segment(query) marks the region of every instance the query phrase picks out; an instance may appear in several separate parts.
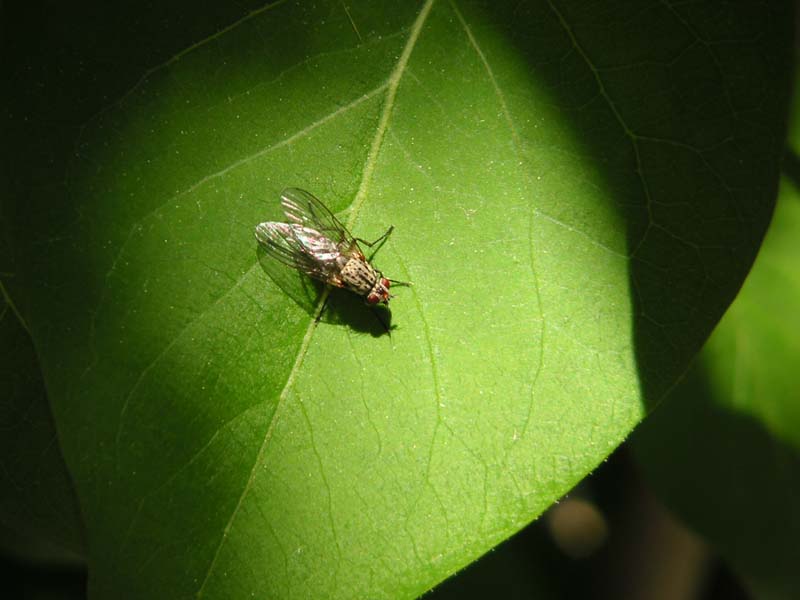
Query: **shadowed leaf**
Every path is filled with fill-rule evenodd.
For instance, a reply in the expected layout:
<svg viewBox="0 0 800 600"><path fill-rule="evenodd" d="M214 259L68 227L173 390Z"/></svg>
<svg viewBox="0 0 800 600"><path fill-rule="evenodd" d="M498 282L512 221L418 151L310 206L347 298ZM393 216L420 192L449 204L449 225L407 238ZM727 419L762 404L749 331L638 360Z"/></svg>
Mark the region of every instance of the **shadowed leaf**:
<svg viewBox="0 0 800 600"><path fill-rule="evenodd" d="M50 49L69 39L60 72L12 35L23 80L10 133L22 149L12 156L15 246L25 269L9 290L24 302L87 525L93 596L164 597L414 597L530 522L606 457L677 379L733 297L752 261L773 208L788 88L791 18L782 6L555 2L428 2L276 2L242 14L206 13L195 4L143 14L137 4L102 38L109 66L95 58L94 15L54 15L42 38ZM257 222L282 219L277 194L288 185L309 189L345 220L353 234L370 240L396 226L375 262L388 277L414 282L391 301L391 335L373 334L370 314L355 295L340 299L343 318L319 321L260 268L252 233Z"/></svg>

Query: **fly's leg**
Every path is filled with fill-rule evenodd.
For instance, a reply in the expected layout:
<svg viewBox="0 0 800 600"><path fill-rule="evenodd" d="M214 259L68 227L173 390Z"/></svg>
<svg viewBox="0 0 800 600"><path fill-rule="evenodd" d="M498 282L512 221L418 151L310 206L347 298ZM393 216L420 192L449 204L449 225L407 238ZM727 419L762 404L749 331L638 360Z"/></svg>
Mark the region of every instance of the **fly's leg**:
<svg viewBox="0 0 800 600"><path fill-rule="evenodd" d="M370 242L365 240L361 238L354 238L357 242L361 243L370 248L377 246L368 259L370 262L386 241L392 232L394 227L390 226L380 237Z"/></svg>
<svg viewBox="0 0 800 600"><path fill-rule="evenodd" d="M392 224L379 238L371 242L358 238L354 238L357 242L361 243L370 248L377 245L377 247L368 258L370 262L381 248L393 231L394 227ZM386 278L395 286L409 286L414 285L410 282L400 281Z"/></svg>
<svg viewBox="0 0 800 600"><path fill-rule="evenodd" d="M388 278L387 278L393 286L412 286L413 284L412 282L400 281Z"/></svg>
<svg viewBox="0 0 800 600"><path fill-rule="evenodd" d="M365 240L361 238L353 238L358 242L362 243L368 247L372 247L380 242L385 242L388 237L392 232L394 228L393 224L378 238L371 242Z"/></svg>

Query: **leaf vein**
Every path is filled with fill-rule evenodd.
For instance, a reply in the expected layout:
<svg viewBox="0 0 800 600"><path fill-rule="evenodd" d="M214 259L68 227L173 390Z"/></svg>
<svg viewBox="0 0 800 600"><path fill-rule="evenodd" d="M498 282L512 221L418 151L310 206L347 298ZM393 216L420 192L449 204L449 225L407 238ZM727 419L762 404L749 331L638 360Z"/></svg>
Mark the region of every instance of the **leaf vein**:
<svg viewBox="0 0 800 600"><path fill-rule="evenodd" d="M201 179L188 188L172 196L132 224L125 238L104 277L104 283L96 308L92 313L90 324L90 346L93 350L94 357L84 373L88 372L96 362L96 331L97 319L104 303L110 283L110 278L114 273L120 260L125 253L135 234L147 220L154 217L165 207L178 198L189 194L209 181L223 176L232 170L282 147L287 146L302 138L321 126L376 95L385 90L388 84L384 83L380 86L312 123L303 129L278 142L260 150L229 165L223 169Z"/></svg>
<svg viewBox="0 0 800 600"><path fill-rule="evenodd" d="M255 263L248 268L235 283L209 305L188 321L172 339L140 373L124 400L115 437L116 467L119 468L120 456L120 443L124 423L130 403L136 392L145 380L150 371L161 361L178 342L188 330L206 314L236 290L242 284L258 263Z"/></svg>
<svg viewBox="0 0 800 600"><path fill-rule="evenodd" d="M386 132L388 128L398 89L402 77L406 70L409 59L421 31L423 25L432 7L434 0L427 0L419 14L412 28L407 42L395 68L389 78L387 88L387 92L383 110L364 167L361 183L351 206L352 211L347 224L350 230L353 226L367 194L369 185L377 162L377 158Z"/></svg>
<svg viewBox="0 0 800 600"><path fill-rule="evenodd" d="M645 200L646 208L648 215L648 224L638 243L631 251L631 255L635 256L645 240L650 227L655 223L653 211L653 202L648 184L644 176L644 169L639 144L639 137L627 124L617 106L606 89L599 71L579 42L574 32L562 14L551 0L547 0L548 5L558 20L562 28L569 38L574 48L591 72L596 82L599 92L626 136L630 139L636 164L636 172L641 185Z"/></svg>
<svg viewBox="0 0 800 600"><path fill-rule="evenodd" d="M2 281L0 279L0 293L5 302L7 309L10 309L23 328L28 334L30 337L31 333L28 324L21 314L16 305L10 296L7 289Z"/></svg>
<svg viewBox="0 0 800 600"><path fill-rule="evenodd" d="M297 358L289 374L285 385L278 398L275 409L251 470L248 480L243 489L238 501L223 531L218 545L195 598L201 598L215 568L223 547L229 536L233 524L254 482L258 467L262 462L282 410L286 403L286 398L294 383L307 352L329 293L328 287L319 299L319 303L298 350ZM414 22L404 49L395 67L386 84L387 93L382 112L364 167L360 186L351 207L351 211L347 227L352 227L364 202L370 180L374 171L377 159L390 119L396 96L397 89L421 30L435 0L427 0Z"/></svg>
<svg viewBox="0 0 800 600"><path fill-rule="evenodd" d="M128 234L105 277L106 283L115 270L118 263L136 231L143 223L157 214L165 207L178 198L190 194L207 182L224 176L233 170L278 149L290 145L308 135L316 129L373 97L385 89L388 85L385 83L321 118L290 136L282 140L234 162L222 169L206 176L197 181L189 187L175 194L134 222L130 228Z"/></svg>
<svg viewBox="0 0 800 600"><path fill-rule="evenodd" d="M288 0L278 0L274 2L269 2L259 8L253 10L227 26L176 53L165 61L146 70L128 91L90 117L80 128L82 133L87 125L103 114L116 107L121 105L143 85L154 74L172 65L185 56L197 49L217 39L233 30L244 23L261 14L286 2Z"/></svg>

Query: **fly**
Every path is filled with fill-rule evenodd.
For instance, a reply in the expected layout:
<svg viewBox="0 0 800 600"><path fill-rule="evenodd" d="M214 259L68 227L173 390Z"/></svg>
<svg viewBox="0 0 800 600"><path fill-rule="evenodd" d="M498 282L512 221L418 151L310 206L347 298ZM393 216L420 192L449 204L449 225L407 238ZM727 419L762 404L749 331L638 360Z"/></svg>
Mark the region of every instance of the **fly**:
<svg viewBox="0 0 800 600"><path fill-rule="evenodd" d="M286 265L330 285L347 289L365 298L368 305L387 304L392 296L389 292L392 283L399 285L409 284L387 278L371 264L360 248L359 242L369 247L378 246L373 255L393 231L393 226L372 243L352 236L346 228L321 201L308 192L297 188L287 188L281 194L281 203L288 222L262 222L255 227L255 237L269 255Z"/></svg>

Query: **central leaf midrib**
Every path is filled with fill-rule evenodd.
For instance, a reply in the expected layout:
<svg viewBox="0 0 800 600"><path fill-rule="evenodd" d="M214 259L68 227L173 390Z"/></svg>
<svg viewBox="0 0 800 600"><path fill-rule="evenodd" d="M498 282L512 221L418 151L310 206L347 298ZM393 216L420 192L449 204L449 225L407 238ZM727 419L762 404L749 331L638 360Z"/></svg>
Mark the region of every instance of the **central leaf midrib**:
<svg viewBox="0 0 800 600"><path fill-rule="evenodd" d="M350 206L350 213L346 224L348 229L352 229L364 204L372 175L375 169L379 152L388 127L394 105L399 84L419 35L435 0L426 0L411 29L408 40L387 82L387 90L383 108L363 169L361 181L355 197ZM289 392L293 386L309 347L328 294L327 288L320 299L298 350L297 357L290 371L285 385L282 389L247 481L238 501L222 533L221 538L204 578L196 594L197 599L202 597L205 587L209 580L238 513L252 486L258 466L262 461Z"/></svg>

